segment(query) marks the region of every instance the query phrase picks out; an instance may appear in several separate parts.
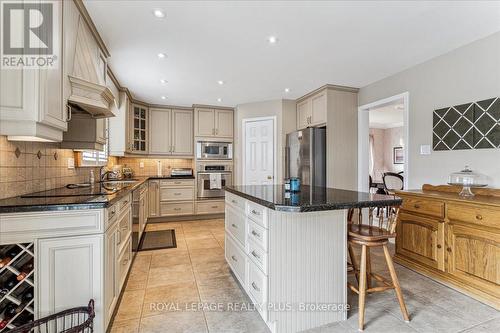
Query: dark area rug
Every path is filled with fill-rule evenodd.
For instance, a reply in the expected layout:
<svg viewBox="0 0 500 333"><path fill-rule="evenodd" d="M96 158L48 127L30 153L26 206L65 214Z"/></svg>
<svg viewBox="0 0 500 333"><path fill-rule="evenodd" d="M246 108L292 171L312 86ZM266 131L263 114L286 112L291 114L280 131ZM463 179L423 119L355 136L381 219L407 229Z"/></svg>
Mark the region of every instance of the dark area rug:
<svg viewBox="0 0 500 333"><path fill-rule="evenodd" d="M155 250L160 249L172 248L176 248L176 239L174 230L170 229L171 230L148 231L144 232L137 251Z"/></svg>

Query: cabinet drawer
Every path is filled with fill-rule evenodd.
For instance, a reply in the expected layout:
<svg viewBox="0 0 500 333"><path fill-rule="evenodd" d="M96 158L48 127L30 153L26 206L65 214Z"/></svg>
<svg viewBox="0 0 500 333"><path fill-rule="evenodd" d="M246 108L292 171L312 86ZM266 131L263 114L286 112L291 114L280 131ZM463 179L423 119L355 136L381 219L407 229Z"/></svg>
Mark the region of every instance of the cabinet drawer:
<svg viewBox="0 0 500 333"><path fill-rule="evenodd" d="M452 221L459 221L471 223L479 225L491 227L495 228L500 229L500 209L482 207L480 206L471 206L464 204L457 204L449 203L447 207L448 218Z"/></svg>
<svg viewBox="0 0 500 333"><path fill-rule="evenodd" d="M120 241L119 245L121 243L130 235L132 228L131 210L129 209L130 210L124 212L120 218L118 224L118 228L120 235Z"/></svg>
<svg viewBox="0 0 500 333"><path fill-rule="evenodd" d="M177 188L161 188L160 193L160 201L181 201L194 200L194 192L193 188L186 187L184 188L179 187Z"/></svg>
<svg viewBox="0 0 500 333"><path fill-rule="evenodd" d="M193 203L191 202L185 202L181 203L173 202L162 202L160 205L160 215L162 216L181 215L192 215L194 214L194 210Z"/></svg>
<svg viewBox="0 0 500 333"><path fill-rule="evenodd" d="M439 201L429 200L417 198L411 198L403 197L403 203L402 208L405 210L419 213L431 216L440 218L444 218L444 203Z"/></svg>
<svg viewBox="0 0 500 333"><path fill-rule="evenodd" d="M251 260L257 265L264 274L267 274L267 253L261 248L252 241L250 239L248 242L248 255Z"/></svg>
<svg viewBox="0 0 500 333"><path fill-rule="evenodd" d="M126 209L127 209L128 206L130 206L131 199L131 195L130 194L122 198L118 203L118 211L121 212Z"/></svg>
<svg viewBox="0 0 500 333"><path fill-rule="evenodd" d="M182 186L194 186L194 179L167 179L163 180L160 180L160 186L163 187L170 187L175 186L173 187Z"/></svg>
<svg viewBox="0 0 500 333"><path fill-rule="evenodd" d="M245 218L243 214L233 208L228 206L226 210L225 221L225 230L233 236L236 240L240 242L242 247L245 248Z"/></svg>
<svg viewBox="0 0 500 333"><path fill-rule="evenodd" d="M242 285L245 285L245 277L246 257L243 251L238 247L230 234L226 233L225 238L225 254L226 260L234 273L237 277Z"/></svg>
<svg viewBox="0 0 500 333"><path fill-rule="evenodd" d="M267 278L259 269L256 265L249 261L248 268L248 282L247 289L257 305L260 307L267 302Z"/></svg>
<svg viewBox="0 0 500 333"><path fill-rule="evenodd" d="M246 200L240 197L234 195L226 191L225 194L225 200L226 204L238 209L240 209L244 212L246 208Z"/></svg>
<svg viewBox="0 0 500 333"><path fill-rule="evenodd" d="M106 230L112 225L113 225L117 218L119 212L118 208L118 204L115 204L110 207L107 208L107 217L105 221L105 230Z"/></svg>
<svg viewBox="0 0 500 333"><path fill-rule="evenodd" d="M117 268L118 288L118 293L120 293L126 278L129 269L131 264L132 254L132 241L131 237L129 237L123 250L120 254L118 258L117 264Z"/></svg>
<svg viewBox="0 0 500 333"><path fill-rule="evenodd" d="M266 251L268 250L267 245L267 230L253 222L253 221L249 219L247 220L248 224L247 223L248 227L247 233L248 235L248 239L253 241L258 245L264 250Z"/></svg>
<svg viewBox="0 0 500 333"><path fill-rule="evenodd" d="M268 228L267 221L267 212L265 207L259 205L249 201L247 201L246 215L258 224L267 229Z"/></svg>
<svg viewBox="0 0 500 333"><path fill-rule="evenodd" d="M197 202L196 205L196 213L199 214L211 214L224 213L224 206L225 206L223 201L209 201L205 202Z"/></svg>

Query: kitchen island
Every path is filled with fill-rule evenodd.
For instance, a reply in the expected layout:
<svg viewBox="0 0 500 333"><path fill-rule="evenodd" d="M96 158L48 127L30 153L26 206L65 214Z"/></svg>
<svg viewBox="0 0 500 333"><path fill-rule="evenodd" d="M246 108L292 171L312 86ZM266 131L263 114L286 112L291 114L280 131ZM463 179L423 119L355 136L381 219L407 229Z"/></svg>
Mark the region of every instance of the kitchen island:
<svg viewBox="0 0 500 333"><path fill-rule="evenodd" d="M287 193L281 185L226 186L225 245L225 257L233 273L252 301L271 331L275 333L300 331L347 319L347 271L346 267L347 237L347 213L349 208L372 207L380 207L402 204L398 197L319 187L302 186L300 193Z"/></svg>

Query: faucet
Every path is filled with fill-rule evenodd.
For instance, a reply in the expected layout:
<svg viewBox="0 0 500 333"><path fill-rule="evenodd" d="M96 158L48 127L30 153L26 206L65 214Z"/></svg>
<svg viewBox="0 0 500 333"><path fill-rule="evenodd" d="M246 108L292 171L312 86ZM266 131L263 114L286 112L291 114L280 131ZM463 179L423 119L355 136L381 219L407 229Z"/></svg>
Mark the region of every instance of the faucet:
<svg viewBox="0 0 500 333"><path fill-rule="evenodd" d="M99 180L101 181L105 181L103 180L108 179L108 175L111 174L116 174L116 172L107 170L104 173L103 170L107 168L106 165L104 165L99 168Z"/></svg>

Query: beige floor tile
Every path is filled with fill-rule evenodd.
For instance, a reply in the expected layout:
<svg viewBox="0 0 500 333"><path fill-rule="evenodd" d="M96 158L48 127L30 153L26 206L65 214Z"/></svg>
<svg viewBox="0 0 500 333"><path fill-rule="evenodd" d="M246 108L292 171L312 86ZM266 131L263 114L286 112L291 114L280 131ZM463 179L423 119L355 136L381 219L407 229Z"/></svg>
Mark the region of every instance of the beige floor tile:
<svg viewBox="0 0 500 333"><path fill-rule="evenodd" d="M148 273L149 272L140 272L138 273L130 273L130 274L127 281L125 289L126 291L141 290L145 289L147 285Z"/></svg>
<svg viewBox="0 0 500 333"><path fill-rule="evenodd" d="M193 264L194 273L197 281L203 281L207 279L223 276L227 276L230 275L230 270L227 264L225 259L216 259L216 260L205 262L201 262Z"/></svg>
<svg viewBox="0 0 500 333"><path fill-rule="evenodd" d="M192 308L192 304L197 304L200 300L196 284L193 280L192 282L182 282L170 285L167 287L164 286L146 289L143 308L142 317L146 316L157 315L167 311L176 311L172 309L177 309L180 311L188 311Z"/></svg>
<svg viewBox="0 0 500 333"><path fill-rule="evenodd" d="M265 333L270 332L266 325L258 313L254 311L238 312L233 312L225 311L223 312L206 312L205 314L208 326L210 332L250 333Z"/></svg>
<svg viewBox="0 0 500 333"><path fill-rule="evenodd" d="M193 270L190 264L183 264L179 265L174 265L169 267L165 267L153 268L149 271L148 279L147 288L162 286L166 286L177 283L182 282L194 281L194 277Z"/></svg>
<svg viewBox="0 0 500 333"><path fill-rule="evenodd" d="M140 318L142 310L144 294L145 294L145 290L136 290L134 291L126 291L124 292L120 303L118 307L118 310L116 315L115 320L119 322L120 321Z"/></svg>
<svg viewBox="0 0 500 333"><path fill-rule="evenodd" d="M212 238L192 239L187 239L186 241L189 250L200 249L216 248L220 248L220 245L215 238L211 237Z"/></svg>
<svg viewBox="0 0 500 333"><path fill-rule="evenodd" d="M157 254L153 254L151 262L151 268L168 267L173 265L186 264L191 264L191 262L188 251L180 251L176 252L164 253Z"/></svg>
<svg viewBox="0 0 500 333"><path fill-rule="evenodd" d="M184 234L184 237L186 240L197 239L213 238L213 235L211 231L207 230L203 230L199 231L200 230L194 230L196 231L191 231Z"/></svg>
<svg viewBox="0 0 500 333"><path fill-rule="evenodd" d="M137 255L134 260L133 263L131 270L131 274L139 273L143 273L147 274L148 270L149 272L151 260L152 258L150 254L145 254L146 251L141 251L137 253L143 255Z"/></svg>
<svg viewBox="0 0 500 333"><path fill-rule="evenodd" d="M145 317L141 319L140 329L140 333L207 333L208 331L205 321L205 318L203 312L169 312L156 316Z"/></svg>
<svg viewBox="0 0 500 333"><path fill-rule="evenodd" d="M229 303L250 303L250 300L235 281L232 276L223 276L205 280L200 284L198 282L198 287L201 301L205 303L219 303L223 305L224 309L228 309Z"/></svg>
<svg viewBox="0 0 500 333"><path fill-rule="evenodd" d="M137 319L126 320L118 321L114 321L111 327L110 333L138 333L139 331L140 320L139 318Z"/></svg>
<svg viewBox="0 0 500 333"><path fill-rule="evenodd" d="M195 264L212 261L215 260L220 260L224 259L224 249L219 246L219 247L215 248L199 249L190 249L189 251L192 263Z"/></svg>

